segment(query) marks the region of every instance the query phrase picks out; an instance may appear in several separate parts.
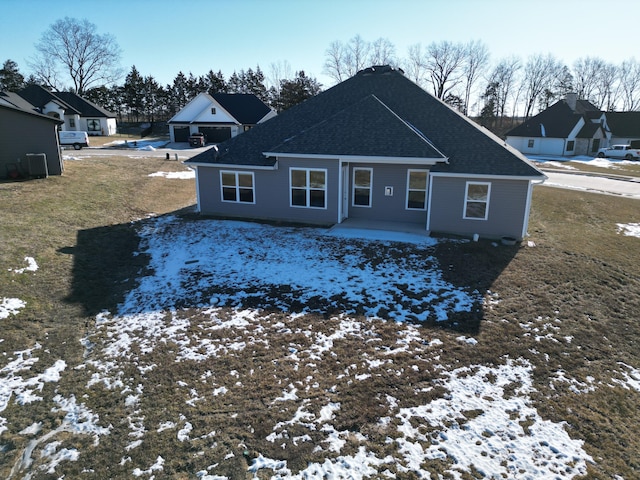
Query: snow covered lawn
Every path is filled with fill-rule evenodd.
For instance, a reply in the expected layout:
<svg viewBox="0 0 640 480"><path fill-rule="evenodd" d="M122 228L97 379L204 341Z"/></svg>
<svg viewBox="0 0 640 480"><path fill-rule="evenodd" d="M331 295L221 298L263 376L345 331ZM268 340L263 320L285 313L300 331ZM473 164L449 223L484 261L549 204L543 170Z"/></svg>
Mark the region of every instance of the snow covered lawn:
<svg viewBox="0 0 640 480"><path fill-rule="evenodd" d="M73 463L91 479L92 450L108 444L114 460L108 471L119 478L162 478L188 468L178 460L190 457L189 470L202 480L242 479L249 471L257 478L292 479L317 478L471 478L572 478L585 473L592 458L583 450L583 441L570 436L566 424L543 419L534 406L533 364L523 358L500 357L498 364L454 364L452 352L464 350L470 356L479 345L478 339L422 325L437 325L454 312L467 312L480 303L489 309L500 303L499 293L475 291L446 281L433 251L436 240L425 238L412 243L399 243L377 237L376 232L356 231L348 239L319 228L276 227L251 223L211 220L192 221L169 216L140 221L141 253L150 261L135 290L130 291L117 311L101 313L83 343L85 361L71 369L62 359L31 374L39 347L5 359L0 374L0 416L12 397L21 405L42 401L43 385L57 382L64 375L86 375L84 390L50 399L64 419L55 429L36 417L31 426L13 434L33 438L15 466L15 472L35 471L57 473L59 465ZM52 440L59 431L93 439L84 450ZM624 363L618 380L625 388L638 389L639 372ZM94 413L80 398L110 398L111 412ZM6 298L0 309L0 316L19 315L20 304ZM524 333L539 330L533 320L522 327ZM0 417L0 434L14 427ZM570 341L551 331L553 341Z"/></svg>

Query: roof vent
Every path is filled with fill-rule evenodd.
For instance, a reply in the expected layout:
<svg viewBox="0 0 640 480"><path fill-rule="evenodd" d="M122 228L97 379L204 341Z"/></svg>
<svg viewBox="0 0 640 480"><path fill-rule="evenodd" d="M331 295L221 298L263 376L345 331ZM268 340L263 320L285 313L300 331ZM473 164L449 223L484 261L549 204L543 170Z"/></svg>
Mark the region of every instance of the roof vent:
<svg viewBox="0 0 640 480"><path fill-rule="evenodd" d="M389 65L378 65L376 66L372 66L364 69L357 72L358 75L363 74L361 75L380 74L389 73L394 71L398 71L399 73L404 74L403 70L399 68L395 68Z"/></svg>

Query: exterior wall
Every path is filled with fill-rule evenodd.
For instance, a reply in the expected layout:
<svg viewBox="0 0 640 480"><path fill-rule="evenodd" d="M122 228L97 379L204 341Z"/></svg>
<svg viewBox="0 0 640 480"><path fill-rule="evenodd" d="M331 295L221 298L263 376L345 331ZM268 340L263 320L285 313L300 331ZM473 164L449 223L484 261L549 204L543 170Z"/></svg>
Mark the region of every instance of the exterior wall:
<svg viewBox="0 0 640 480"><path fill-rule="evenodd" d="M542 154L557 155L563 155L565 147L565 140L560 138L530 137L523 137L507 136L506 143L524 154L529 154L538 155ZM528 146L529 140L533 140L535 144L531 148Z"/></svg>
<svg viewBox="0 0 640 480"><path fill-rule="evenodd" d="M426 210L406 210L408 170L428 170L429 167L406 165L370 164L360 163L350 163L349 168L349 187L348 218L393 222L414 223L426 226ZM371 207L353 205L353 190L354 168L372 168ZM386 187L392 187L393 195L386 195L385 191Z"/></svg>
<svg viewBox="0 0 640 480"><path fill-rule="evenodd" d="M48 174L53 175L60 175L63 170L63 164L58 142L56 125L54 121L36 117L27 113L17 112L0 108L0 123L4 126L0 131L0 178L7 178L7 164L15 164L25 176L28 172L25 155L29 153L45 153L47 160Z"/></svg>
<svg viewBox="0 0 640 480"><path fill-rule="evenodd" d="M277 170L247 169L228 167L197 166L197 174L199 207L202 214L241 218L328 225L337 223L338 215L339 181L339 169L337 160L314 160L313 165L309 165L308 159L287 159L279 159ZM326 209L315 208L291 207L290 202L289 170L291 167L306 168L319 168L327 170ZM220 174L221 170L254 173L255 204L222 202Z"/></svg>
<svg viewBox="0 0 640 480"><path fill-rule="evenodd" d="M432 232L467 236L471 236L476 233L485 238L499 238L507 236L522 240L522 234L527 216L529 180L497 179L454 177L433 176L432 180L430 221L429 228ZM487 220L473 219L463 219L467 181L488 182L491 186L488 209L488 216Z"/></svg>
<svg viewBox="0 0 640 480"><path fill-rule="evenodd" d="M87 131L88 135L92 136L105 136L114 135L116 132L116 118L96 117L82 117L79 124L79 128L73 129L71 130ZM89 130L88 123L89 118L91 120L98 120L100 125L100 130Z"/></svg>

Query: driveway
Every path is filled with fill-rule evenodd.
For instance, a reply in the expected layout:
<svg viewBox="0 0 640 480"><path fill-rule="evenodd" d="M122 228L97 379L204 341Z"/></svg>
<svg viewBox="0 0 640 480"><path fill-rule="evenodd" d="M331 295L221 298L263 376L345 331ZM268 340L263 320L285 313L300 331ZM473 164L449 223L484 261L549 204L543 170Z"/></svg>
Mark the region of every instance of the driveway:
<svg viewBox="0 0 640 480"><path fill-rule="evenodd" d="M592 192L626 197L640 199L640 179L631 177L591 175L585 174L559 172L545 169L543 171L548 178L543 185L554 187L588 191Z"/></svg>

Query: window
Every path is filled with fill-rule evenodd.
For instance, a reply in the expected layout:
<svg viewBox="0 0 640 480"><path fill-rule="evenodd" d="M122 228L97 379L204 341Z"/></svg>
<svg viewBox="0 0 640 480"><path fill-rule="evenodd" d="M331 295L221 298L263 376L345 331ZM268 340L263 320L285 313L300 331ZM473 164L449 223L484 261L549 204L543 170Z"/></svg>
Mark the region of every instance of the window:
<svg viewBox="0 0 640 480"><path fill-rule="evenodd" d="M248 203L255 203L254 176L253 172L220 171L221 181L222 201L225 202Z"/></svg>
<svg viewBox="0 0 640 480"><path fill-rule="evenodd" d="M290 198L291 206L297 207L318 208L326 208L326 170L316 169L304 169L290 168Z"/></svg>
<svg viewBox="0 0 640 480"><path fill-rule="evenodd" d="M217 108L213 107L211 109L211 114L214 115L216 114L216 109Z"/></svg>
<svg viewBox="0 0 640 480"><path fill-rule="evenodd" d="M466 219L475 219L486 220L488 216L488 210L490 191L490 183L471 182L467 182L466 187L466 196L465 200L464 213L463 217Z"/></svg>
<svg viewBox="0 0 640 480"><path fill-rule="evenodd" d="M407 199L406 208L410 210L426 210L426 200L427 184L428 170L408 170L407 191Z"/></svg>
<svg viewBox="0 0 640 480"><path fill-rule="evenodd" d="M567 144L566 151L572 151L574 150L575 142L576 141L567 141Z"/></svg>
<svg viewBox="0 0 640 480"><path fill-rule="evenodd" d="M528 142L528 148L533 148L534 146L534 139L529 139Z"/></svg>
<svg viewBox="0 0 640 480"><path fill-rule="evenodd" d="M69 120L69 124L70 128L75 128L75 120L74 118L70 118Z"/></svg>
<svg viewBox="0 0 640 480"><path fill-rule="evenodd" d="M100 120L98 119L88 119L87 122L87 130L91 132L96 132L101 131L101 127Z"/></svg>
<svg viewBox="0 0 640 480"><path fill-rule="evenodd" d="M352 200L353 206L358 206L371 207L372 172L372 168L354 168L353 172L354 176L353 183L353 191Z"/></svg>

